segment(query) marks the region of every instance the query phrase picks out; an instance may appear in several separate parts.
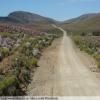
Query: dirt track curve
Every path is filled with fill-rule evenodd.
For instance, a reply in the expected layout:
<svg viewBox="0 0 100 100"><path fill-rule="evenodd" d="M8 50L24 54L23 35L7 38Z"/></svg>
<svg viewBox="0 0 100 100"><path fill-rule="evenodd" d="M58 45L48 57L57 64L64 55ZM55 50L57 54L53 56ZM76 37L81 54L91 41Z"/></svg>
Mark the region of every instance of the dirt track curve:
<svg viewBox="0 0 100 100"><path fill-rule="evenodd" d="M60 39L55 40L51 46L46 49L43 53L43 55L38 63L40 67L37 69L33 77L32 83L29 85L27 94L33 96L93 96L100 95L100 82L98 78L96 76L88 67L95 66L94 62L87 56L89 55L84 56L81 52L76 50L77 49L75 45L73 43L71 39L67 36L66 31L60 28L59 28L63 33L64 34L62 38Z"/></svg>

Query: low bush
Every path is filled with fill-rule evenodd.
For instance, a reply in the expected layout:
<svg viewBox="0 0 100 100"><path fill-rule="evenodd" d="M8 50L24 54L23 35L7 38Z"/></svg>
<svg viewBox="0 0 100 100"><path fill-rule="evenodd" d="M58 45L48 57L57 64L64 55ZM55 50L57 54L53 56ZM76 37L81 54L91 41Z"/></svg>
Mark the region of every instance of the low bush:
<svg viewBox="0 0 100 100"><path fill-rule="evenodd" d="M100 68L100 62L97 63L98 68Z"/></svg>
<svg viewBox="0 0 100 100"><path fill-rule="evenodd" d="M9 55L9 49L5 47L0 47L0 61L5 57Z"/></svg>
<svg viewBox="0 0 100 100"><path fill-rule="evenodd" d="M5 38L10 37L11 37L12 34L11 33L3 32L2 33L0 32L1 37Z"/></svg>
<svg viewBox="0 0 100 100"><path fill-rule="evenodd" d="M100 31L96 31L92 32L92 35L95 36L100 36Z"/></svg>
<svg viewBox="0 0 100 100"><path fill-rule="evenodd" d="M13 75L14 76L9 76L5 77L1 82L0 80L0 93L1 97L3 95L14 95L16 91L14 88L12 91L8 91L9 87L14 87L12 86L16 87L17 83L16 77Z"/></svg>
<svg viewBox="0 0 100 100"><path fill-rule="evenodd" d="M30 59L29 57L29 62L28 62L30 66L37 66L37 59L33 57L31 57Z"/></svg>
<svg viewBox="0 0 100 100"><path fill-rule="evenodd" d="M94 53L92 49L87 47L82 50L86 51L88 54L92 55Z"/></svg>
<svg viewBox="0 0 100 100"><path fill-rule="evenodd" d="M90 54L92 55L93 54L96 52L96 44L95 43L90 41L88 38L80 36L74 36L73 39L76 45L78 45L81 50L85 51Z"/></svg>
<svg viewBox="0 0 100 100"><path fill-rule="evenodd" d="M21 84L26 87L27 85L28 84L29 84L31 76L31 73L36 66L37 68L37 59L32 56L29 56L29 57L23 54L19 54L17 55L16 55L14 60L13 61L12 66L14 70L14 73L17 78L19 83L19 86L20 88Z"/></svg>
<svg viewBox="0 0 100 100"><path fill-rule="evenodd" d="M20 55L17 55L13 61L12 66L13 67L19 69L21 69L23 67L29 69L30 69L30 67L38 65L37 64L37 59L33 57L29 57L22 54L18 54Z"/></svg>
<svg viewBox="0 0 100 100"><path fill-rule="evenodd" d="M100 54L95 54L94 56L97 61L100 61Z"/></svg>

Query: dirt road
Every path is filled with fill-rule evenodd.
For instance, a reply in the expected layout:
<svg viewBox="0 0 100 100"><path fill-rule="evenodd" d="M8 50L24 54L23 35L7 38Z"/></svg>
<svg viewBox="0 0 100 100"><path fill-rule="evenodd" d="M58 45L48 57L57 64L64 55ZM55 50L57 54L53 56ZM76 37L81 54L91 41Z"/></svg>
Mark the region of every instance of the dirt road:
<svg viewBox="0 0 100 100"><path fill-rule="evenodd" d="M92 72L89 68L89 67L93 66L91 67L95 66L94 63L91 58L89 58L86 54L86 56L78 50L77 52L77 49L71 40L66 34L66 31L62 30L64 29L58 28L64 33L63 38L55 40L52 45L43 52L43 55L38 63L40 67L36 70L35 74L34 74L32 83L29 85L27 94L29 95L38 96L93 96L100 95L100 79L96 77L96 74Z"/></svg>

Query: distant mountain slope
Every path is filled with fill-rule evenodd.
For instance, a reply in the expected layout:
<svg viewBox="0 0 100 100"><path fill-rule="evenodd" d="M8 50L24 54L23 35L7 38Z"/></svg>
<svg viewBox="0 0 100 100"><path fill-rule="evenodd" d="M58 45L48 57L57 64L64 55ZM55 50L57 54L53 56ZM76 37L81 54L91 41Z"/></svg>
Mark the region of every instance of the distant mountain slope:
<svg viewBox="0 0 100 100"><path fill-rule="evenodd" d="M20 22L15 19L7 17L0 17L0 22L4 22L5 23L10 22L14 23L18 23Z"/></svg>
<svg viewBox="0 0 100 100"><path fill-rule="evenodd" d="M62 26L67 29L72 30L84 31L83 30L89 31L96 30L100 30L100 13L95 13L97 14L93 13L95 14L87 14L80 16L76 18L71 19L63 22Z"/></svg>
<svg viewBox="0 0 100 100"><path fill-rule="evenodd" d="M23 11L16 11L11 13L6 17L0 17L0 22L11 22L15 23L28 24L41 23L55 23L56 21L50 18L45 17L35 14Z"/></svg>
<svg viewBox="0 0 100 100"><path fill-rule="evenodd" d="M98 15L99 14L86 14L79 16L80 17L70 19L66 21L63 22L65 23L74 23L87 20L88 19L92 18Z"/></svg>

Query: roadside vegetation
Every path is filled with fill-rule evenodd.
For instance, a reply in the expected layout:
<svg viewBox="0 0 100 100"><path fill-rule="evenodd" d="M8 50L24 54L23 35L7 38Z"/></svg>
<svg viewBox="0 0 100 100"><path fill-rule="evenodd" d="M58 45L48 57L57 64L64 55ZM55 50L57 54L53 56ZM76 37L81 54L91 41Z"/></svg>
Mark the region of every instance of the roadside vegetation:
<svg viewBox="0 0 100 100"><path fill-rule="evenodd" d="M57 29L52 29L54 30L49 30L42 33L44 34L39 34L34 36L31 34L18 33L18 32L13 33L7 32L9 33L1 32L0 35L0 43L1 41L0 48L0 96L11 96L15 95L16 96L25 95L27 88L28 84L31 82L31 78L33 74L37 67L39 67L37 63L38 63L39 58L41 57L41 53L43 49L49 46L50 46L54 39L59 37L63 34L62 33L61 31Z"/></svg>
<svg viewBox="0 0 100 100"><path fill-rule="evenodd" d="M77 46L81 49L80 50L84 51L91 55L96 59L98 68L100 68L100 32L96 31L95 32L91 32L87 33L88 32L84 32L77 34L72 34L72 38Z"/></svg>

